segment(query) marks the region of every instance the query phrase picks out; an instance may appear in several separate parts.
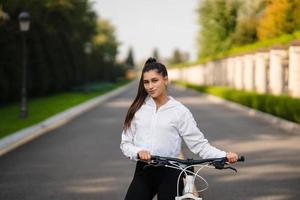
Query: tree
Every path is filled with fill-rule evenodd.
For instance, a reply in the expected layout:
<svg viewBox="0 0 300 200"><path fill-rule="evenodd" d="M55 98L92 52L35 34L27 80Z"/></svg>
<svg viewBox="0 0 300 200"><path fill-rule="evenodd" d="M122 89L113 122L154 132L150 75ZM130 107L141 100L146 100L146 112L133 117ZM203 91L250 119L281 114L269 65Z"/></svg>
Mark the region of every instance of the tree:
<svg viewBox="0 0 300 200"><path fill-rule="evenodd" d="M300 29L300 0L271 0L267 7L263 16L261 20L258 25L257 30L259 39L261 40L278 36L282 34L288 34Z"/></svg>
<svg viewBox="0 0 300 200"><path fill-rule="evenodd" d="M257 34L256 29L258 22L256 18L246 18L240 21L239 21L235 31L233 34L233 40L232 42L234 46L240 46L244 44L248 44L257 41Z"/></svg>
<svg viewBox="0 0 300 200"><path fill-rule="evenodd" d="M170 58L168 62L171 64L177 64L182 63L187 61L189 57L188 54L188 53L181 52L180 50L176 48L177 49L174 49L172 57Z"/></svg>
<svg viewBox="0 0 300 200"><path fill-rule="evenodd" d="M128 55L125 62L128 68L129 69L133 69L135 65L134 60L133 51L132 47L130 47L128 53Z"/></svg>
<svg viewBox="0 0 300 200"><path fill-rule="evenodd" d="M0 98L0 104L17 100L19 96L21 73L20 69L22 52L20 47L21 41L21 36L18 21L18 16L21 10L25 10L29 12L31 16L31 28L27 35L28 43L28 90L30 97L47 95L51 93L65 91L84 83L84 72L87 66L83 47L85 42L93 42L93 51L90 61L93 65L88 69L93 81L109 81L116 79L115 74L121 75L124 70L119 68L115 63L115 57L117 53L118 43L114 34L114 28L110 25L108 21L102 20L98 23L98 16L92 8L92 4L91 0L45 0L41 1L33 0L17 0L15 1L1 1L0 7L0 89L2 92ZM9 14L10 20L3 22L3 11ZM106 39L102 43L93 39L98 37Z"/></svg>
<svg viewBox="0 0 300 200"><path fill-rule="evenodd" d="M237 22L238 10L241 4L238 0L213 0L215 1L208 0L204 0L200 2L198 11L199 19L200 31L198 35L198 46L199 52L198 56L199 58L215 54L230 48L232 45L232 38L236 28Z"/></svg>
<svg viewBox="0 0 300 200"><path fill-rule="evenodd" d="M235 31L233 35L233 44L234 46L238 46L255 42L258 40L256 28L268 1L269 0L254 0L250 1L242 1L240 9L238 13L238 18L237 25Z"/></svg>
<svg viewBox="0 0 300 200"><path fill-rule="evenodd" d="M97 32L93 39L94 47L93 56L92 54L93 59L92 68L90 76L95 80L99 80L99 79L107 81L114 80L118 78L118 70L123 70L116 63L116 56L118 51L118 47L119 43L115 35L115 28L110 24L108 20L103 19L99 18L97 25Z"/></svg>
<svg viewBox="0 0 300 200"><path fill-rule="evenodd" d="M159 56L158 49L156 48L154 48L153 55L154 58L158 60L160 59Z"/></svg>

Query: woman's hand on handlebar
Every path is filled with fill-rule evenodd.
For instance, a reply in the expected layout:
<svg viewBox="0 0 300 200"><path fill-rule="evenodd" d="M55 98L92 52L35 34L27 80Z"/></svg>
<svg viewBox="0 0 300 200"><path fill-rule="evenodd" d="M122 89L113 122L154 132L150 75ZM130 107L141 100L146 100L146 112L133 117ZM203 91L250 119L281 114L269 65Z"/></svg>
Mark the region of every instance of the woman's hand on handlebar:
<svg viewBox="0 0 300 200"><path fill-rule="evenodd" d="M238 155L235 153L231 152L227 152L226 155L227 160L229 163L233 163L237 162L238 158Z"/></svg>
<svg viewBox="0 0 300 200"><path fill-rule="evenodd" d="M138 152L138 158L143 161L148 162L150 161L151 157L151 155L149 151L146 150L142 150Z"/></svg>

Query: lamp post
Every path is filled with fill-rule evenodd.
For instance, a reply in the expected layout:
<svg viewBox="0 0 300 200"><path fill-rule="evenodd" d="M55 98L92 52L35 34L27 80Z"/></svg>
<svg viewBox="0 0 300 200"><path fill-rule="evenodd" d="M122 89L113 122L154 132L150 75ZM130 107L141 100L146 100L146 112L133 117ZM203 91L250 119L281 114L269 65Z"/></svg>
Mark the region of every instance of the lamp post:
<svg viewBox="0 0 300 200"><path fill-rule="evenodd" d="M84 51L86 55L86 62L87 66L85 68L85 92L87 93L89 92L88 85L89 79L88 75L89 71L88 68L89 70L90 60L90 55L92 52L92 43L90 42L86 42L84 45Z"/></svg>
<svg viewBox="0 0 300 200"><path fill-rule="evenodd" d="M0 21L1 19L4 20L5 23L7 21L11 19L10 18L9 14L4 11L0 9Z"/></svg>
<svg viewBox="0 0 300 200"><path fill-rule="evenodd" d="M28 114L27 109L27 52L26 37L26 33L29 31L30 27L30 17L29 13L25 12L21 12L19 15L18 19L19 19L20 30L22 33L22 46L23 51L22 68L22 74L21 93L21 103L20 114L20 118L26 118Z"/></svg>

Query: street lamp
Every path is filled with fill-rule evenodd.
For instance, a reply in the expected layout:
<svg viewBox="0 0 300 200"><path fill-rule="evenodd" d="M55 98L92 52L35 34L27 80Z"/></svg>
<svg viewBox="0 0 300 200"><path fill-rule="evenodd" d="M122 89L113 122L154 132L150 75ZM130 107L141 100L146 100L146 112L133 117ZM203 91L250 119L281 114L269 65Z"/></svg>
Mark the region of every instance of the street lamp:
<svg viewBox="0 0 300 200"><path fill-rule="evenodd" d="M84 46L84 50L86 54L91 54L92 50L92 43L90 42L86 42Z"/></svg>
<svg viewBox="0 0 300 200"><path fill-rule="evenodd" d="M88 68L89 70L90 60L90 55L92 52L92 43L90 42L86 42L84 45L84 51L86 55L86 62L87 66L85 68L85 92L89 92L88 85L89 79L88 75L89 71Z"/></svg>
<svg viewBox="0 0 300 200"><path fill-rule="evenodd" d="M3 20L4 22L10 20L10 18L9 14L0 9L0 20Z"/></svg>
<svg viewBox="0 0 300 200"><path fill-rule="evenodd" d="M29 13L25 12L21 12L19 15L18 19L19 19L20 30L22 33L22 43L23 51L22 70L22 74L21 93L21 101L20 118L26 118L28 114L27 111L27 52L26 37L26 33L29 31L30 27L30 17Z"/></svg>

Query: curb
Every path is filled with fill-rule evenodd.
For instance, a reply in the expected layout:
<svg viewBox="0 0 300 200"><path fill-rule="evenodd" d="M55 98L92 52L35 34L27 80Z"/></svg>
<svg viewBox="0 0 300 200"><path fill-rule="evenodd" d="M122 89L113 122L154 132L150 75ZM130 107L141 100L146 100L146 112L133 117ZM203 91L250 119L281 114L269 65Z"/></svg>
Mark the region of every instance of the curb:
<svg viewBox="0 0 300 200"><path fill-rule="evenodd" d="M35 125L23 129L1 139L0 142L0 156L1 156L34 139L48 132L65 124L70 121L74 118L83 113L97 106L103 102L123 92L132 85L134 84L134 80L132 82L125 85L112 91L92 99L73 107L59 113Z"/></svg>
<svg viewBox="0 0 300 200"><path fill-rule="evenodd" d="M205 98L216 104L221 104L233 109L243 112L247 113L248 115L252 117L256 117L265 121L271 124L275 127L284 130L288 132L293 133L299 134L300 132L300 124L295 123L275 116L261 111L250 108L234 102L228 101L219 97L197 91L199 93L205 97L203 98ZM186 88L182 86L176 85L176 87L178 87L186 89Z"/></svg>

